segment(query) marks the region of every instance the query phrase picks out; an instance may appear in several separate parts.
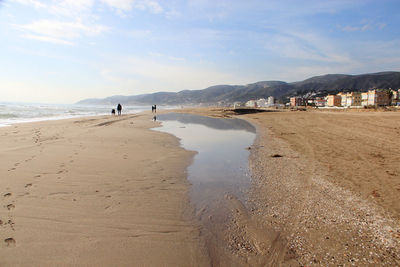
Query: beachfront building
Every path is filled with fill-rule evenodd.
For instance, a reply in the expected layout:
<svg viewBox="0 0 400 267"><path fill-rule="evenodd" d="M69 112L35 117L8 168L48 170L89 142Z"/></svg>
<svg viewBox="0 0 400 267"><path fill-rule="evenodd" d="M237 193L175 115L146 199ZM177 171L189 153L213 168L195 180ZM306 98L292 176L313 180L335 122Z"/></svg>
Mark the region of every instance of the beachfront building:
<svg viewBox="0 0 400 267"><path fill-rule="evenodd" d="M291 97L290 100L290 106L294 107L295 106L304 106L305 104L305 102L303 98L299 97Z"/></svg>
<svg viewBox="0 0 400 267"><path fill-rule="evenodd" d="M390 96L388 90L376 89L372 89L374 90L368 90L368 92L363 93L362 96L362 105L365 106L386 106L391 104Z"/></svg>
<svg viewBox="0 0 400 267"><path fill-rule="evenodd" d="M243 107L244 106L242 102L237 101L233 103L233 107L236 109L237 108Z"/></svg>
<svg viewBox="0 0 400 267"><path fill-rule="evenodd" d="M314 103L316 107L325 107L327 102L327 100L323 97L317 97L314 99Z"/></svg>
<svg viewBox="0 0 400 267"><path fill-rule="evenodd" d="M340 102L340 106L345 107L346 107L347 103L347 93L341 92L337 94L340 98L341 99Z"/></svg>
<svg viewBox="0 0 400 267"><path fill-rule="evenodd" d="M273 106L275 104L275 100L273 96L269 96L267 99L267 106Z"/></svg>
<svg viewBox="0 0 400 267"><path fill-rule="evenodd" d="M308 99L307 102L310 106L321 107L325 107L327 101L326 100L324 97L317 97L313 99Z"/></svg>
<svg viewBox="0 0 400 267"><path fill-rule="evenodd" d="M337 106L341 106L341 99L342 99L340 95L328 95L326 98L327 102L327 106L332 107Z"/></svg>
<svg viewBox="0 0 400 267"><path fill-rule="evenodd" d="M364 106L368 106L368 96L369 96L368 92L365 92L361 93L361 105Z"/></svg>
<svg viewBox="0 0 400 267"><path fill-rule="evenodd" d="M392 106L396 106L400 105L400 98L399 100L400 89L398 90L391 90L392 97L391 98L391 104Z"/></svg>
<svg viewBox="0 0 400 267"><path fill-rule="evenodd" d="M361 106L361 93L359 92L351 92L347 93L340 93L337 95L341 97L341 106L345 107L360 106Z"/></svg>
<svg viewBox="0 0 400 267"><path fill-rule="evenodd" d="M351 92L346 94L346 105L347 107L356 106L361 106L361 92Z"/></svg>
<svg viewBox="0 0 400 267"><path fill-rule="evenodd" d="M246 107L250 107L254 108L258 107L257 104L258 103L254 100L251 100L247 101L245 105Z"/></svg>
<svg viewBox="0 0 400 267"><path fill-rule="evenodd" d="M257 107L265 107L267 106L267 102L266 99L262 98L256 101Z"/></svg>

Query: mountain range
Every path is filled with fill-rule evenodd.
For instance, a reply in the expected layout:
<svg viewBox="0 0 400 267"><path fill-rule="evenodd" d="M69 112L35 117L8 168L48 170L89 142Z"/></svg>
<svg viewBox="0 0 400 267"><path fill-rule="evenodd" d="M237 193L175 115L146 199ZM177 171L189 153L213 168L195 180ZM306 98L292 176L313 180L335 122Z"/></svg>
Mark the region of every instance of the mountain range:
<svg viewBox="0 0 400 267"><path fill-rule="evenodd" d="M387 89L391 88L395 89L400 88L400 72L391 71L357 75L335 74L329 74L310 78L303 81L289 83L282 81L262 81L246 85L219 85L213 86L200 90L185 90L178 92L160 92L148 94L125 96L113 96L101 99L93 98L79 101L77 104L91 105L115 105L118 103L125 105L145 105L149 104L166 105L210 105L220 103L232 103L236 101L244 102L253 99L265 98L272 96L281 101L285 101L291 96L312 94L317 96L320 95L335 94L341 91L367 91L368 89L375 88Z"/></svg>

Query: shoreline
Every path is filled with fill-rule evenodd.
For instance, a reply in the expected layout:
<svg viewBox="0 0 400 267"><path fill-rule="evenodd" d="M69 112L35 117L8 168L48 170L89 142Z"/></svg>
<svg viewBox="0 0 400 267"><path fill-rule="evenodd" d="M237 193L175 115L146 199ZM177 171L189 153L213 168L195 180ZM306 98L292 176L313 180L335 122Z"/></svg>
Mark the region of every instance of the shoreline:
<svg viewBox="0 0 400 267"><path fill-rule="evenodd" d="M99 114L95 114L91 115L84 114L86 115L82 115L72 116L74 115L68 116L57 116L51 117L35 118L25 119L20 121L16 121L8 124L0 124L0 128L4 127L8 127L21 124L30 123L53 121L65 120L86 118L110 116L110 114L108 113L103 113ZM126 115L132 115L142 113L147 111L141 110L133 112L124 114L123 113L124 117Z"/></svg>

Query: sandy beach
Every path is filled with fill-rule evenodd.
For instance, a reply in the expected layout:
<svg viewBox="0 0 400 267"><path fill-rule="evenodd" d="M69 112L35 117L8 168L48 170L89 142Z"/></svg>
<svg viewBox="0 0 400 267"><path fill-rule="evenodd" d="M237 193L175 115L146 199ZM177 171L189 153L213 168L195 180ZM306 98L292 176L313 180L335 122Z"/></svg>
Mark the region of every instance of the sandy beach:
<svg viewBox="0 0 400 267"><path fill-rule="evenodd" d="M230 206L232 217L226 224L224 235L226 250L229 250L235 263L239 266L398 266L400 262L400 170L398 144L400 133L400 112L334 112L324 111L270 112L242 115L216 108L217 109L188 109L184 111L219 117L236 117L248 120L257 126L257 139L251 148L250 165L252 172L252 184L248 203L240 203L234 198L230 198Z"/></svg>
<svg viewBox="0 0 400 267"><path fill-rule="evenodd" d="M400 135L400 112L303 112L262 113L248 116L260 129L260 134L254 148L251 160L254 184L252 192L255 218L262 220L265 227L270 227L280 234L280 239L286 245L279 248L282 254L279 262L283 263L287 260L294 259L301 265L318 265L395 266L400 264L400 163L400 156L398 142Z"/></svg>
<svg viewBox="0 0 400 267"><path fill-rule="evenodd" d="M269 112L241 115L219 109L185 109L178 112L194 113L215 117L235 117L248 120L257 127L257 139L250 149L251 153L249 162L252 173L252 183L247 202L243 203L230 194L223 196L226 201L223 212L229 213L228 220L216 226L213 217L197 220L189 201L188 192L190 185L186 178L186 170L195 154L180 147L178 138L149 129L158 125L149 113L112 117L108 116L22 124L0 128L1 144L1 187L0 234L1 240L0 265L45 266L63 265L96 266L346 266L396 266L400 264L400 170L398 144L400 133L400 112ZM205 225L214 225L219 236L211 242L200 233Z"/></svg>
<svg viewBox="0 0 400 267"><path fill-rule="evenodd" d="M139 115L109 116L21 124L0 128L1 143L0 182L0 235L1 241L0 266L205 266L209 265L207 254L199 235L199 227L193 222L187 194L186 168L190 163L194 154L179 147L179 142L174 136L149 130L159 124L151 120L151 114L143 113Z"/></svg>

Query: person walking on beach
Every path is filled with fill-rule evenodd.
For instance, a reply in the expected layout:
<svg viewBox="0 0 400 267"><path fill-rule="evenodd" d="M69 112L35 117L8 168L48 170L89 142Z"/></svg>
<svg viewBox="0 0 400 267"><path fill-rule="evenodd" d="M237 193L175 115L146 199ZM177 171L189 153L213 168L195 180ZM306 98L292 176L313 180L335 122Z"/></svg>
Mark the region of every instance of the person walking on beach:
<svg viewBox="0 0 400 267"><path fill-rule="evenodd" d="M122 108L121 104L118 104L117 107L118 115L121 115Z"/></svg>

